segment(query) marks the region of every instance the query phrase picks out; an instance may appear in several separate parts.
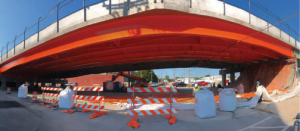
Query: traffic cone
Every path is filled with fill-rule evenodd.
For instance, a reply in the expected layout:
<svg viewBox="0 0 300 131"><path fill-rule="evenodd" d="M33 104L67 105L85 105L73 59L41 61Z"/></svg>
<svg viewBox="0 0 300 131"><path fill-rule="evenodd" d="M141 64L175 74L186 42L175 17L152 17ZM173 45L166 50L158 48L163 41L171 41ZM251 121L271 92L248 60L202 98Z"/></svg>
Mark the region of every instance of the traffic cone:
<svg viewBox="0 0 300 131"><path fill-rule="evenodd" d="M51 105L47 105L44 107L51 108Z"/></svg>
<svg viewBox="0 0 300 131"><path fill-rule="evenodd" d="M82 112L91 112L91 111L87 109L83 109Z"/></svg>
<svg viewBox="0 0 300 131"><path fill-rule="evenodd" d="M34 91L32 97L32 101L30 102L37 102L37 93L38 92Z"/></svg>
<svg viewBox="0 0 300 131"><path fill-rule="evenodd" d="M176 117L172 115L173 116L167 115L164 116L168 119L170 119L169 122L169 124L175 124L176 122Z"/></svg>
<svg viewBox="0 0 300 131"><path fill-rule="evenodd" d="M94 113L88 118L92 119L103 115L106 114L106 111L100 111L102 112L98 111L94 111Z"/></svg>
<svg viewBox="0 0 300 131"><path fill-rule="evenodd" d="M67 112L70 114L74 113L75 112L71 109Z"/></svg>
<svg viewBox="0 0 300 131"><path fill-rule="evenodd" d="M63 110L60 112L64 113L68 113L70 111L68 110Z"/></svg>
<svg viewBox="0 0 300 131"><path fill-rule="evenodd" d="M5 94L11 94L11 88L9 87L7 87L7 93Z"/></svg>
<svg viewBox="0 0 300 131"><path fill-rule="evenodd" d="M60 111L63 113L68 113L71 114L75 112L71 109L67 110Z"/></svg>
<svg viewBox="0 0 300 131"><path fill-rule="evenodd" d="M139 126L140 128L140 124L137 122L137 118L135 117L131 119L129 123L128 121L127 123L129 127L133 127L137 129Z"/></svg>

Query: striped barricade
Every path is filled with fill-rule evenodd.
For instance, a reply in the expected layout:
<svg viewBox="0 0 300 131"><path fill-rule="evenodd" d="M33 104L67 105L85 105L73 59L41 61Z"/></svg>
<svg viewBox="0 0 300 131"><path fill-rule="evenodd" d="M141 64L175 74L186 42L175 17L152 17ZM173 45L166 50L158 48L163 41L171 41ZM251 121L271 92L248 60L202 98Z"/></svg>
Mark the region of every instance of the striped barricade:
<svg viewBox="0 0 300 131"><path fill-rule="evenodd" d="M74 95L73 98L81 100L104 100L104 97L102 96L90 96L78 95Z"/></svg>
<svg viewBox="0 0 300 131"><path fill-rule="evenodd" d="M45 96L58 97L59 95L60 94L48 93L41 93Z"/></svg>
<svg viewBox="0 0 300 131"><path fill-rule="evenodd" d="M134 88L134 92L145 92L143 93L150 92L172 92L170 91L174 92L177 92L177 88L162 87L158 87L148 88L138 87L140 88ZM133 92L133 88L127 88L127 92Z"/></svg>
<svg viewBox="0 0 300 131"><path fill-rule="evenodd" d="M43 89L43 93L42 94L44 104L46 103L44 102L49 102L53 104L58 104L58 100L57 99L59 95L59 92L63 90L62 88L50 87L41 87L42 91ZM55 97L55 100L52 100L57 102L50 102L51 99L45 99L45 96ZM56 93L45 93L44 91L52 91L56 91ZM44 101L45 100L47 101Z"/></svg>
<svg viewBox="0 0 300 131"><path fill-rule="evenodd" d="M139 125L135 116L156 115L162 114L167 116L165 117L168 118L170 124L175 124L176 118L175 116L172 116L172 114L177 113L177 109L172 109L172 103L177 102L177 100L176 98L172 98L173 96L173 92L177 92L177 88L169 87L161 87L145 88L137 87L139 88L132 87L134 88L128 88L127 91L132 93L132 99L127 99L127 102L132 105L131 108L133 110L128 110L127 113L127 115L132 116L134 116L133 117L129 123L126 123L131 127L139 127ZM133 99L135 98L134 93L136 92L144 93L153 92L159 92L166 93L170 92L170 98L159 98L139 99ZM135 110L134 107L135 107L134 104L160 104L162 103L170 103L170 109L166 109L148 110Z"/></svg>
<svg viewBox="0 0 300 131"><path fill-rule="evenodd" d="M93 110L97 110L104 109L104 106L96 105L92 105L82 104L78 104L74 103L73 106L77 108L88 109Z"/></svg>
<svg viewBox="0 0 300 131"><path fill-rule="evenodd" d="M74 87L73 90L76 91L103 91L103 87Z"/></svg>
<svg viewBox="0 0 300 131"><path fill-rule="evenodd" d="M155 110L133 110L135 111L129 110L127 111L127 115L131 116L135 115L133 116L138 116L151 115L166 114L177 113L177 109L159 109Z"/></svg>
<svg viewBox="0 0 300 131"><path fill-rule="evenodd" d="M73 90L75 91L75 95L73 97L75 100L75 102L73 106L76 108L76 112L78 107L79 108L90 109L99 110L99 113L101 109L104 109L104 106L100 106L100 101L105 99L104 98L103 96L99 96L100 91L103 91L103 87L95 86L91 87L81 86L76 86L78 87L74 87ZM99 105L95 105L79 104L77 102L77 100L95 100L99 101ZM89 96L81 95L77 95L78 91L93 91L98 92L98 96Z"/></svg>
<svg viewBox="0 0 300 131"><path fill-rule="evenodd" d="M59 101L58 100L48 99L43 99L43 101L55 104L58 104Z"/></svg>
<svg viewBox="0 0 300 131"><path fill-rule="evenodd" d="M155 98L151 99L134 99L134 105L135 104L155 104L170 103L171 101L170 101L171 99L169 98ZM133 103L132 100L133 99L127 99L127 101L130 105L131 104ZM173 103L177 102L177 98L172 98L172 102Z"/></svg>
<svg viewBox="0 0 300 131"><path fill-rule="evenodd" d="M55 91L62 91L63 89L62 88L58 88L46 87L41 87L42 90Z"/></svg>

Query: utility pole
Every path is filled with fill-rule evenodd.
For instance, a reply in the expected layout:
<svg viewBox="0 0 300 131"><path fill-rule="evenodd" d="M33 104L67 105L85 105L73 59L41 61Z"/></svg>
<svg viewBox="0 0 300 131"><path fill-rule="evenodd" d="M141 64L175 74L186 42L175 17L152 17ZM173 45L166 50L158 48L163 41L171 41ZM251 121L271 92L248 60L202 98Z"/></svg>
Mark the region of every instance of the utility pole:
<svg viewBox="0 0 300 131"><path fill-rule="evenodd" d="M152 82L152 69L151 71L151 84Z"/></svg>
<svg viewBox="0 0 300 131"><path fill-rule="evenodd" d="M162 79L162 68L161 70L161 81Z"/></svg>
<svg viewBox="0 0 300 131"><path fill-rule="evenodd" d="M190 85L190 68L188 68L188 85Z"/></svg>
<svg viewBox="0 0 300 131"><path fill-rule="evenodd" d="M204 71L205 71L203 67L203 79L204 77Z"/></svg>
<svg viewBox="0 0 300 131"><path fill-rule="evenodd" d="M183 82L185 82L185 69L183 67L183 75L184 79Z"/></svg>
<svg viewBox="0 0 300 131"><path fill-rule="evenodd" d="M183 67L181 70L181 83L183 79Z"/></svg>
<svg viewBox="0 0 300 131"><path fill-rule="evenodd" d="M175 73L176 69L174 68L173 72L174 82L176 82L176 71Z"/></svg>

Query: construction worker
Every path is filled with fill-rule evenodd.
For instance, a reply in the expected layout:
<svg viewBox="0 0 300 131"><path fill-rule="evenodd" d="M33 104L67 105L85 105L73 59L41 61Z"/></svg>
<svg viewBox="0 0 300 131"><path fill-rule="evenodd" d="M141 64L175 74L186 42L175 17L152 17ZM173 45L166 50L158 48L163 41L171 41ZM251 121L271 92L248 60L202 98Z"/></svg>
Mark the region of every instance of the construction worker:
<svg viewBox="0 0 300 131"><path fill-rule="evenodd" d="M200 90L200 86L199 88L198 84L195 84L194 88L193 89L193 97L195 93L195 92Z"/></svg>
<svg viewBox="0 0 300 131"><path fill-rule="evenodd" d="M257 81L256 88L257 89L260 85L260 81ZM258 101L258 103L261 103L262 101L262 94L260 98Z"/></svg>

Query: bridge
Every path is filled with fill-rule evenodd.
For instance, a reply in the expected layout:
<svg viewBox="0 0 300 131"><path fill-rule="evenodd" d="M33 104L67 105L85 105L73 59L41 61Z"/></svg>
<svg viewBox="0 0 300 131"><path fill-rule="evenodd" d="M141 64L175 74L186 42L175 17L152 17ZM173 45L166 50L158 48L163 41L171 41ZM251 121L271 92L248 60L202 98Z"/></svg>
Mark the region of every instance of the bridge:
<svg viewBox="0 0 300 131"><path fill-rule="evenodd" d="M288 34L264 20L244 10L221 1L213 0L208 1L204 0L165 0L161 1L135 0L108 0L82 9L57 21L18 44L1 56L0 69L3 83L9 78L41 78L45 79L56 78L65 78L97 73L160 68L191 67L203 67L216 68L241 67L248 63L254 63L262 61L286 59L295 57L295 52L298 52L300 48L299 42Z"/></svg>

